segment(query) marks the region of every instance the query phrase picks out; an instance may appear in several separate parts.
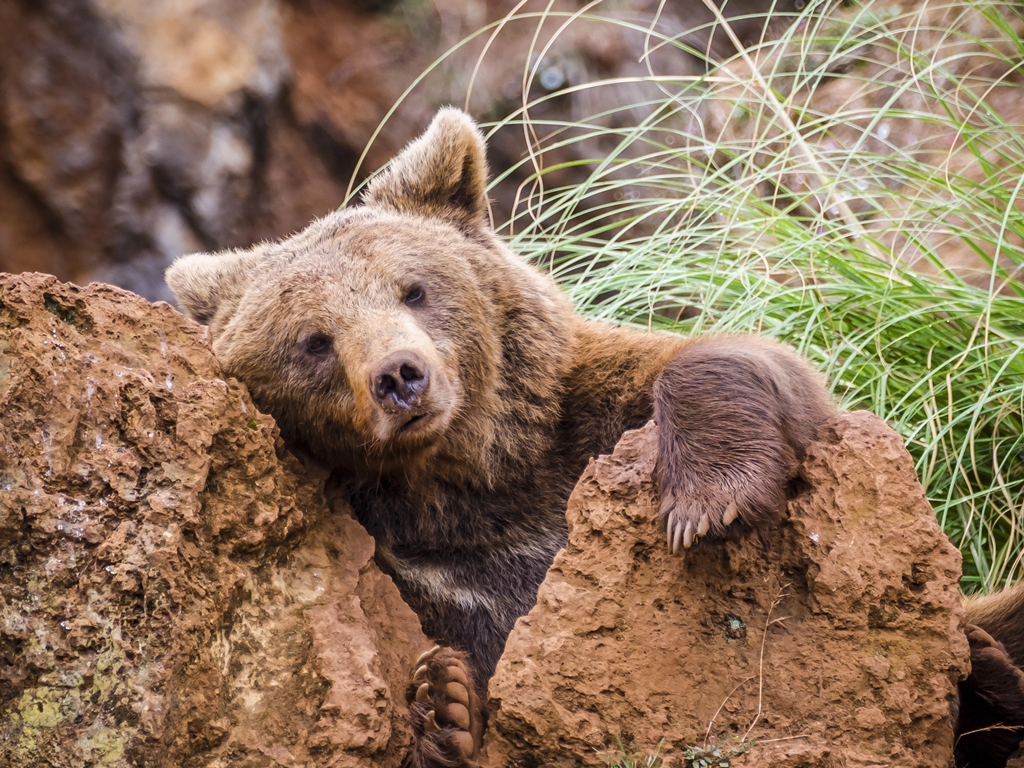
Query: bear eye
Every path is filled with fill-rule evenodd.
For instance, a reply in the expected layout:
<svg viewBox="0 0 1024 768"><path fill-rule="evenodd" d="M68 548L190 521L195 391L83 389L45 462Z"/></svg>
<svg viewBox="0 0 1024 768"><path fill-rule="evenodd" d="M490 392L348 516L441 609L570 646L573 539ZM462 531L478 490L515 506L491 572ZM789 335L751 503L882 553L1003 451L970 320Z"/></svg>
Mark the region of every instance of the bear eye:
<svg viewBox="0 0 1024 768"><path fill-rule="evenodd" d="M306 351L314 355L322 355L330 351L332 344L332 340L329 336L319 333L313 333L306 338L305 345Z"/></svg>
<svg viewBox="0 0 1024 768"><path fill-rule="evenodd" d="M425 297L425 291L421 285L415 285L407 291L404 301L405 305L412 306L421 303Z"/></svg>

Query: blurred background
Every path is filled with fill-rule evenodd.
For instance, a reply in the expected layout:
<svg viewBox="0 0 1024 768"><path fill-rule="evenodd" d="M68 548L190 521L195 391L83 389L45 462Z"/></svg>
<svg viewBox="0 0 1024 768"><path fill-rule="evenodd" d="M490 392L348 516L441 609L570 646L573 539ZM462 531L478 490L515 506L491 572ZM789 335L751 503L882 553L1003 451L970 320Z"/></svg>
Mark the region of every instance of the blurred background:
<svg viewBox="0 0 1024 768"><path fill-rule="evenodd" d="M623 78L624 84L544 100L532 117L569 119L639 102L643 86L634 81L654 71L690 76L706 71L701 55L664 45L640 62L651 43L648 28L686 41L697 51L735 52L723 35L711 36L711 14L700 0L516 3L509 0L1 0L0 5L0 271L44 271L80 283L103 279L152 299L171 300L161 275L169 262L182 253L239 246L288 234L343 203L351 178L363 179L425 128L438 105L467 105L478 119L498 120L523 102L524 71L533 70L530 98L595 80ZM803 2L732 1L726 8L743 37L756 41L766 23L750 14L790 13ZM358 163L376 128L417 77L466 37L519 9L481 58L493 27L441 61L404 100ZM524 159L526 142L522 129L501 131L492 141L488 156L494 169L510 168ZM577 20L545 47L566 19L550 18L538 32L537 13L553 7L566 13L599 13L619 19L614 25ZM497 191L495 221L506 220L525 170Z"/></svg>

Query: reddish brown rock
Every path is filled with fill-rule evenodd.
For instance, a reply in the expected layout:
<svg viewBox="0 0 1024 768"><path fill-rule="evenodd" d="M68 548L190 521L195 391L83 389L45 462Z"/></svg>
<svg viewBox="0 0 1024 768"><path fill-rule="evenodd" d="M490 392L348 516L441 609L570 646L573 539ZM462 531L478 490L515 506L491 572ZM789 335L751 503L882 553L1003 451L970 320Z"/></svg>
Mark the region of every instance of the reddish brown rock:
<svg viewBox="0 0 1024 768"><path fill-rule="evenodd" d="M274 421L255 410L243 386L223 378L203 329L165 304L150 304L127 292L99 284L79 289L43 275L0 277L0 766L32 766L395 766L408 745L402 697L411 662L428 644L393 584L372 562L373 543L340 500L325 500L322 477L283 451Z"/></svg>
<svg viewBox="0 0 1024 768"><path fill-rule="evenodd" d="M490 687L492 709L489 749L490 765L603 764L598 751L615 751L618 736L629 750L653 752L660 742L666 766L683 766L686 750L720 747L726 757L749 749L742 765L813 768L830 766L950 766L953 746L948 703L969 665L959 595L960 556L939 529L899 437L874 416L861 412L840 417L812 450L802 473L807 487L791 502L787 522L732 541L701 547L681 558L669 556L656 516L654 428L628 433L612 455L593 460L569 502L570 540L540 589L537 606L515 626Z"/></svg>

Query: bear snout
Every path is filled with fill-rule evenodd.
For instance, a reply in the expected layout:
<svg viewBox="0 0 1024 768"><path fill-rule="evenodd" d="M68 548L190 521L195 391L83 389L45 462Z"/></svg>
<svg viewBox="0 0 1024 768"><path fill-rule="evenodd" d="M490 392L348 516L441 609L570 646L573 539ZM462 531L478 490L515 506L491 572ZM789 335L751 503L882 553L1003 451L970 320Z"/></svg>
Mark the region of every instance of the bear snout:
<svg viewBox="0 0 1024 768"><path fill-rule="evenodd" d="M381 362L371 376L371 390L376 401L381 408L392 413L412 412L420 407L428 391L430 383L430 372L428 364L419 354L410 350L403 350L391 354Z"/></svg>

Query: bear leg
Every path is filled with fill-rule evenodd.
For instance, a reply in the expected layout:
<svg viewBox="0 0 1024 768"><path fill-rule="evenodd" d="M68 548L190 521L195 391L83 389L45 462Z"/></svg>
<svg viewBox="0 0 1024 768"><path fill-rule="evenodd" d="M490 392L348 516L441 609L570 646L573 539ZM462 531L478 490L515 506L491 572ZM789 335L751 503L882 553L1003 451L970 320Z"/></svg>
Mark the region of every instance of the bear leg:
<svg viewBox="0 0 1024 768"><path fill-rule="evenodd" d="M407 694L414 734L414 746L405 764L414 768L477 768L487 718L486 707L477 690L475 679L466 654L450 648L434 646L417 660Z"/></svg>
<svg viewBox="0 0 1024 768"><path fill-rule="evenodd" d="M959 684L957 706L954 718L956 739L955 750L956 764L965 768L1003 768L1024 739L1024 672L1014 665L1002 645L977 625L969 625L964 629L970 645L972 670L968 678Z"/></svg>
<svg viewBox="0 0 1024 768"><path fill-rule="evenodd" d="M808 445L814 440L822 423L834 413L834 406L817 373L802 359L771 340L741 337L710 337L696 340L676 353L664 367L654 385L655 418L659 431L658 483L661 494L661 516L666 528L670 548L675 554L702 539L721 536L737 521L752 525L784 515L788 483L795 477Z"/></svg>

